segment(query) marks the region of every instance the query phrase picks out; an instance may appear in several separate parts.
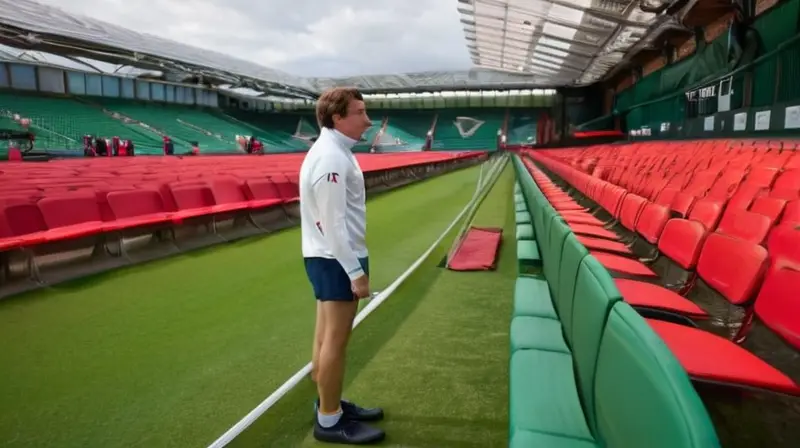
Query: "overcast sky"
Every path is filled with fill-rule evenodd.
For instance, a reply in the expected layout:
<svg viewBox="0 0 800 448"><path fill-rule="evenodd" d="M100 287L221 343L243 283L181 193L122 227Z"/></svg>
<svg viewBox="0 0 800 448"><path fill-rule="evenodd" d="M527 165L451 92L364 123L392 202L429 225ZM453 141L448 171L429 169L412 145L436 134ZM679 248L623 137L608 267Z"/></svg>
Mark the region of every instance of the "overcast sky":
<svg viewBox="0 0 800 448"><path fill-rule="evenodd" d="M466 70L471 66L455 0L44 0L39 1L71 12L89 16L115 24L204 48L212 49L301 76L339 76L435 70Z"/></svg>

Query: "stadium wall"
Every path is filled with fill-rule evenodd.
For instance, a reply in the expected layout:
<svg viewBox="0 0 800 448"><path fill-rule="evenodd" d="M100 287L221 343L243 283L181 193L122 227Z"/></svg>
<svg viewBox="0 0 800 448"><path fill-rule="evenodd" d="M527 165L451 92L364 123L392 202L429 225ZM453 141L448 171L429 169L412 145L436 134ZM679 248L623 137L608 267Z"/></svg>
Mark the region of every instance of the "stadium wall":
<svg viewBox="0 0 800 448"><path fill-rule="evenodd" d="M724 14L704 27L701 39L691 39L676 50L675 61L667 66L665 58L660 57L640 68L643 75L635 84L633 75L625 75L605 90L603 110L604 114L576 126L580 130L620 129L636 139L668 138L742 137L796 134L800 126L795 123L796 106L800 105L800 92L796 86L800 48L798 40L798 16L800 0L761 0L755 6L756 19L740 41L735 38L737 27L731 14Z"/></svg>
<svg viewBox="0 0 800 448"><path fill-rule="evenodd" d="M174 104L218 107L219 98L216 91L200 87L157 81L136 79L106 74L88 73L32 64L5 62L0 62L0 89L13 91L38 92L49 94L66 94L78 96L101 97L161 102Z"/></svg>

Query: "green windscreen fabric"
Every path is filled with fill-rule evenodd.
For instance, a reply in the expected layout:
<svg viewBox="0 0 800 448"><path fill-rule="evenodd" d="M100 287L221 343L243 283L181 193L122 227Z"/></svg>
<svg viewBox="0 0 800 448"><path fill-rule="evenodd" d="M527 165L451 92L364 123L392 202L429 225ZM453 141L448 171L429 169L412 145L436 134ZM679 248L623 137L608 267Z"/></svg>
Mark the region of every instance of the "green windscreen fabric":
<svg viewBox="0 0 800 448"><path fill-rule="evenodd" d="M676 93L705 80L709 80L722 75L733 69L738 60L737 56L742 52L737 44L725 33L710 43L699 46L695 54L678 62L665 67L643 78L630 88L622 92L616 97L615 112L620 113L636 105ZM642 119L637 117L637 121Z"/></svg>
<svg viewBox="0 0 800 448"><path fill-rule="evenodd" d="M761 16L754 22L753 26L758 32L760 36L762 45L761 54L764 54L774 50L782 43L796 35L798 31L798 15L800 12L800 0L788 0L776 6Z"/></svg>

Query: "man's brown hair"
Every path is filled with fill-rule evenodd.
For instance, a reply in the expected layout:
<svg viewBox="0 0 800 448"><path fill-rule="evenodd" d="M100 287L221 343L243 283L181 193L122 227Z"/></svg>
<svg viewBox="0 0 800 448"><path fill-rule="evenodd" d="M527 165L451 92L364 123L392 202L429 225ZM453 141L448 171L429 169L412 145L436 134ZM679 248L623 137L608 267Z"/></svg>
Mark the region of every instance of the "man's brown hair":
<svg viewBox="0 0 800 448"><path fill-rule="evenodd" d="M337 87L328 90L323 93L317 101L316 110L317 121L319 126L333 129L334 125L333 116L337 114L343 117L347 117L349 103L353 100L363 101L363 96L356 88Z"/></svg>

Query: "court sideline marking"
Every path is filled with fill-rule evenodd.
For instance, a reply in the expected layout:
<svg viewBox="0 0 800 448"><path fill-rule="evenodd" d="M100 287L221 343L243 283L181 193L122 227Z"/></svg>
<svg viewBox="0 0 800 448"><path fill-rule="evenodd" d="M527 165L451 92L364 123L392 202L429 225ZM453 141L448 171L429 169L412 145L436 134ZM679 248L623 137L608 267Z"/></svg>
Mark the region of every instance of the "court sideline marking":
<svg viewBox="0 0 800 448"><path fill-rule="evenodd" d="M488 186L493 185L498 172L502 172L502 168L508 160L507 154L496 158L495 164L491 166L484 182L483 169L485 163L481 164L481 168L475 191L472 197L451 223L430 247L404 272L386 288L369 300L368 304L360 311L354 320L353 329L382 303L423 263L461 219L471 208L475 201L480 197L479 193ZM210 448L220 448L225 447L273 406L286 394L300 383L304 377L310 374L312 365L309 361L304 367L299 370L255 408L207 447Z"/></svg>

